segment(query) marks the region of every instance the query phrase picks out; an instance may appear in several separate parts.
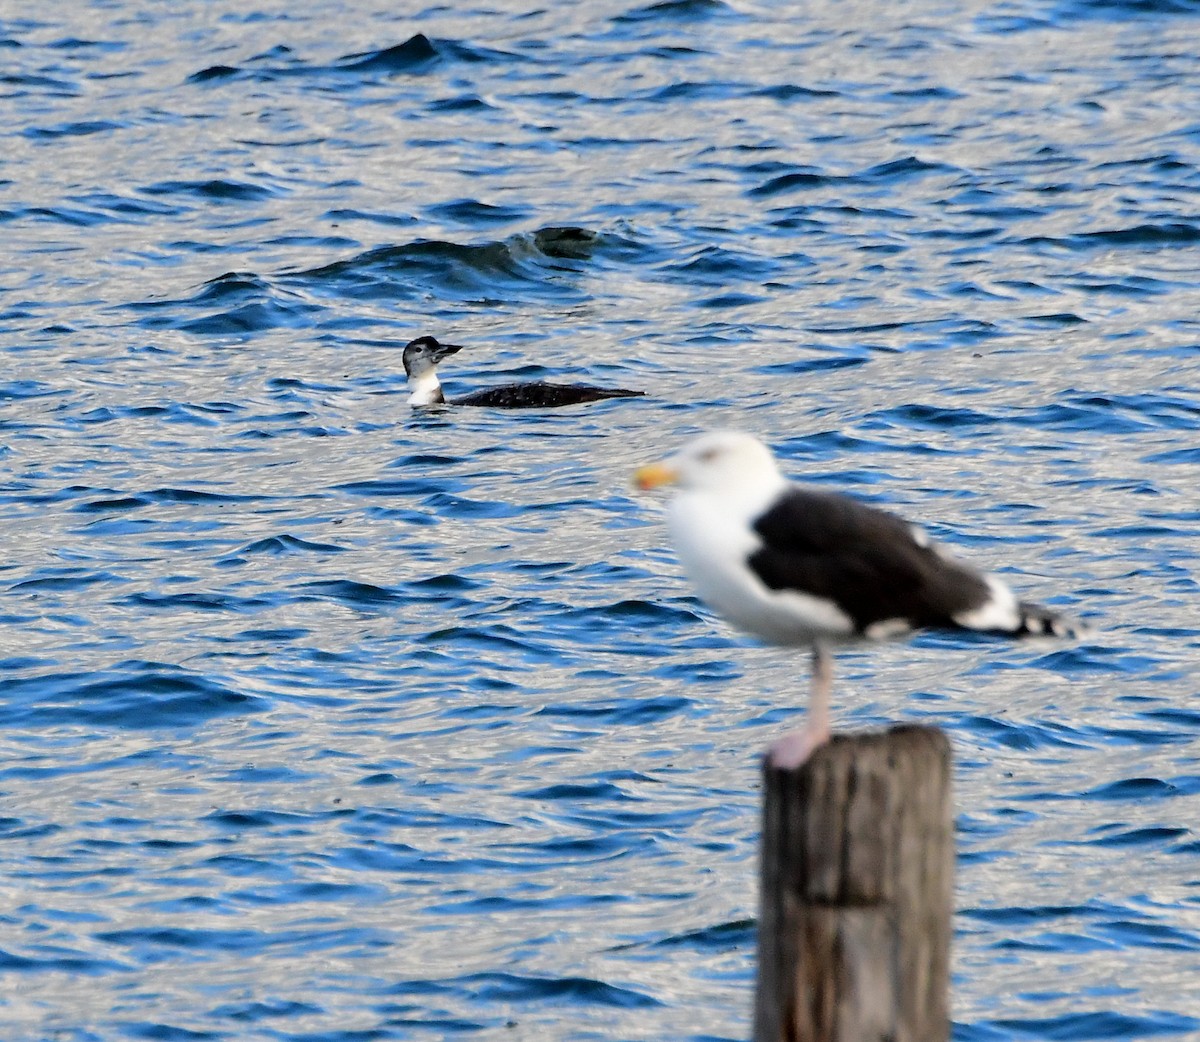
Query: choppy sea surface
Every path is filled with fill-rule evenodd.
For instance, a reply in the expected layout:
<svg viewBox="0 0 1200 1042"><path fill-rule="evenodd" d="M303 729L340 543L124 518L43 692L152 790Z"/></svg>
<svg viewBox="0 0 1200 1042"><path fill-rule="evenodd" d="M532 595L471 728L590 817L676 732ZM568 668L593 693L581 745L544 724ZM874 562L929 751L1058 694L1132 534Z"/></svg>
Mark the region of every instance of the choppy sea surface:
<svg viewBox="0 0 1200 1042"><path fill-rule="evenodd" d="M695 601L666 542L660 500L631 492L630 471L707 427L744 427L767 439L795 475L908 515L1027 595L1089 619L1095 636L1074 646L929 637L838 654L837 727L919 721L943 726L955 747L959 853L953 1012L958 1042L1200 1035L1200 105L1200 5L1182 0L783 5L737 0L617 0L537 6L198 0L0 6L0 746L0 1036L7 1040L746 1039L751 1028L760 750L804 713L806 657L744 641ZM410 410L398 347L423 332L466 345L445 374L457 392L525 376L640 387L649 395L558 411Z"/></svg>

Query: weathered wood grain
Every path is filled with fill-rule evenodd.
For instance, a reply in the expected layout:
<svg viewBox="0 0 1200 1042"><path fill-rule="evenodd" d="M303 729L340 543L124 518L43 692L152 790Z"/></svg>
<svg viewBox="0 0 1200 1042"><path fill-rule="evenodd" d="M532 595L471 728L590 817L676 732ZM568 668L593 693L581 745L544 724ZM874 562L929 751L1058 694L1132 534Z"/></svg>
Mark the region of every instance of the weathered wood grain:
<svg viewBox="0 0 1200 1042"><path fill-rule="evenodd" d="M933 728L898 727L883 733L836 737L795 770L781 770L765 762L757 987L754 1027L754 1042L942 1042L949 1037L949 972L954 858L950 747L945 735Z"/></svg>

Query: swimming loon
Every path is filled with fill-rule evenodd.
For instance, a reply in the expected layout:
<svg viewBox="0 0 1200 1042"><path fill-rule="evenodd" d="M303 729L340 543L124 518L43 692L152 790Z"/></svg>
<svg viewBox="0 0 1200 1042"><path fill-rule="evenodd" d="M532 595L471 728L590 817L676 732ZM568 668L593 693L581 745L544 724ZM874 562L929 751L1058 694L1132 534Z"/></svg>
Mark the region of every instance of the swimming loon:
<svg viewBox="0 0 1200 1042"><path fill-rule="evenodd" d="M643 396L646 392L617 388L606 388L583 385L552 384L540 382L507 384L449 400L449 404L465 406L487 406L503 408L538 408L563 406L611 398ZM461 345L443 344L431 336L421 336L409 342L403 350L403 361L411 393L409 401L412 407L446 403L437 374L437 366L442 359L461 350Z"/></svg>

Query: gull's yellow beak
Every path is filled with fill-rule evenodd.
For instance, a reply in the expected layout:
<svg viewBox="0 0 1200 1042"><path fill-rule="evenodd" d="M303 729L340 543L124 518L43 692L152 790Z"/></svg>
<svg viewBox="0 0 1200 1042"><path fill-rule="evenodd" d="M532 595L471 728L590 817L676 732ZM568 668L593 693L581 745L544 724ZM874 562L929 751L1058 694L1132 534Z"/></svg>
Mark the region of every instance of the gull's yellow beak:
<svg viewBox="0 0 1200 1042"><path fill-rule="evenodd" d="M645 491L676 482L678 478L678 472L664 460L641 467L635 472L634 481L638 488Z"/></svg>

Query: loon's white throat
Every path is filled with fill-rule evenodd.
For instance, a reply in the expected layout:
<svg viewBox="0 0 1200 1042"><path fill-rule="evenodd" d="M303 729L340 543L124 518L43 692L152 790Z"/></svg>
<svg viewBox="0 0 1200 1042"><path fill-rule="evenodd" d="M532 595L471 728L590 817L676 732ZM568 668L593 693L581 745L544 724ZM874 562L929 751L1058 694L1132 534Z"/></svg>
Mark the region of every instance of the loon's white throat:
<svg viewBox="0 0 1200 1042"><path fill-rule="evenodd" d="M408 384L410 390L409 405L414 406L424 406L444 403L445 399L440 382L434 368L414 376L410 376Z"/></svg>

